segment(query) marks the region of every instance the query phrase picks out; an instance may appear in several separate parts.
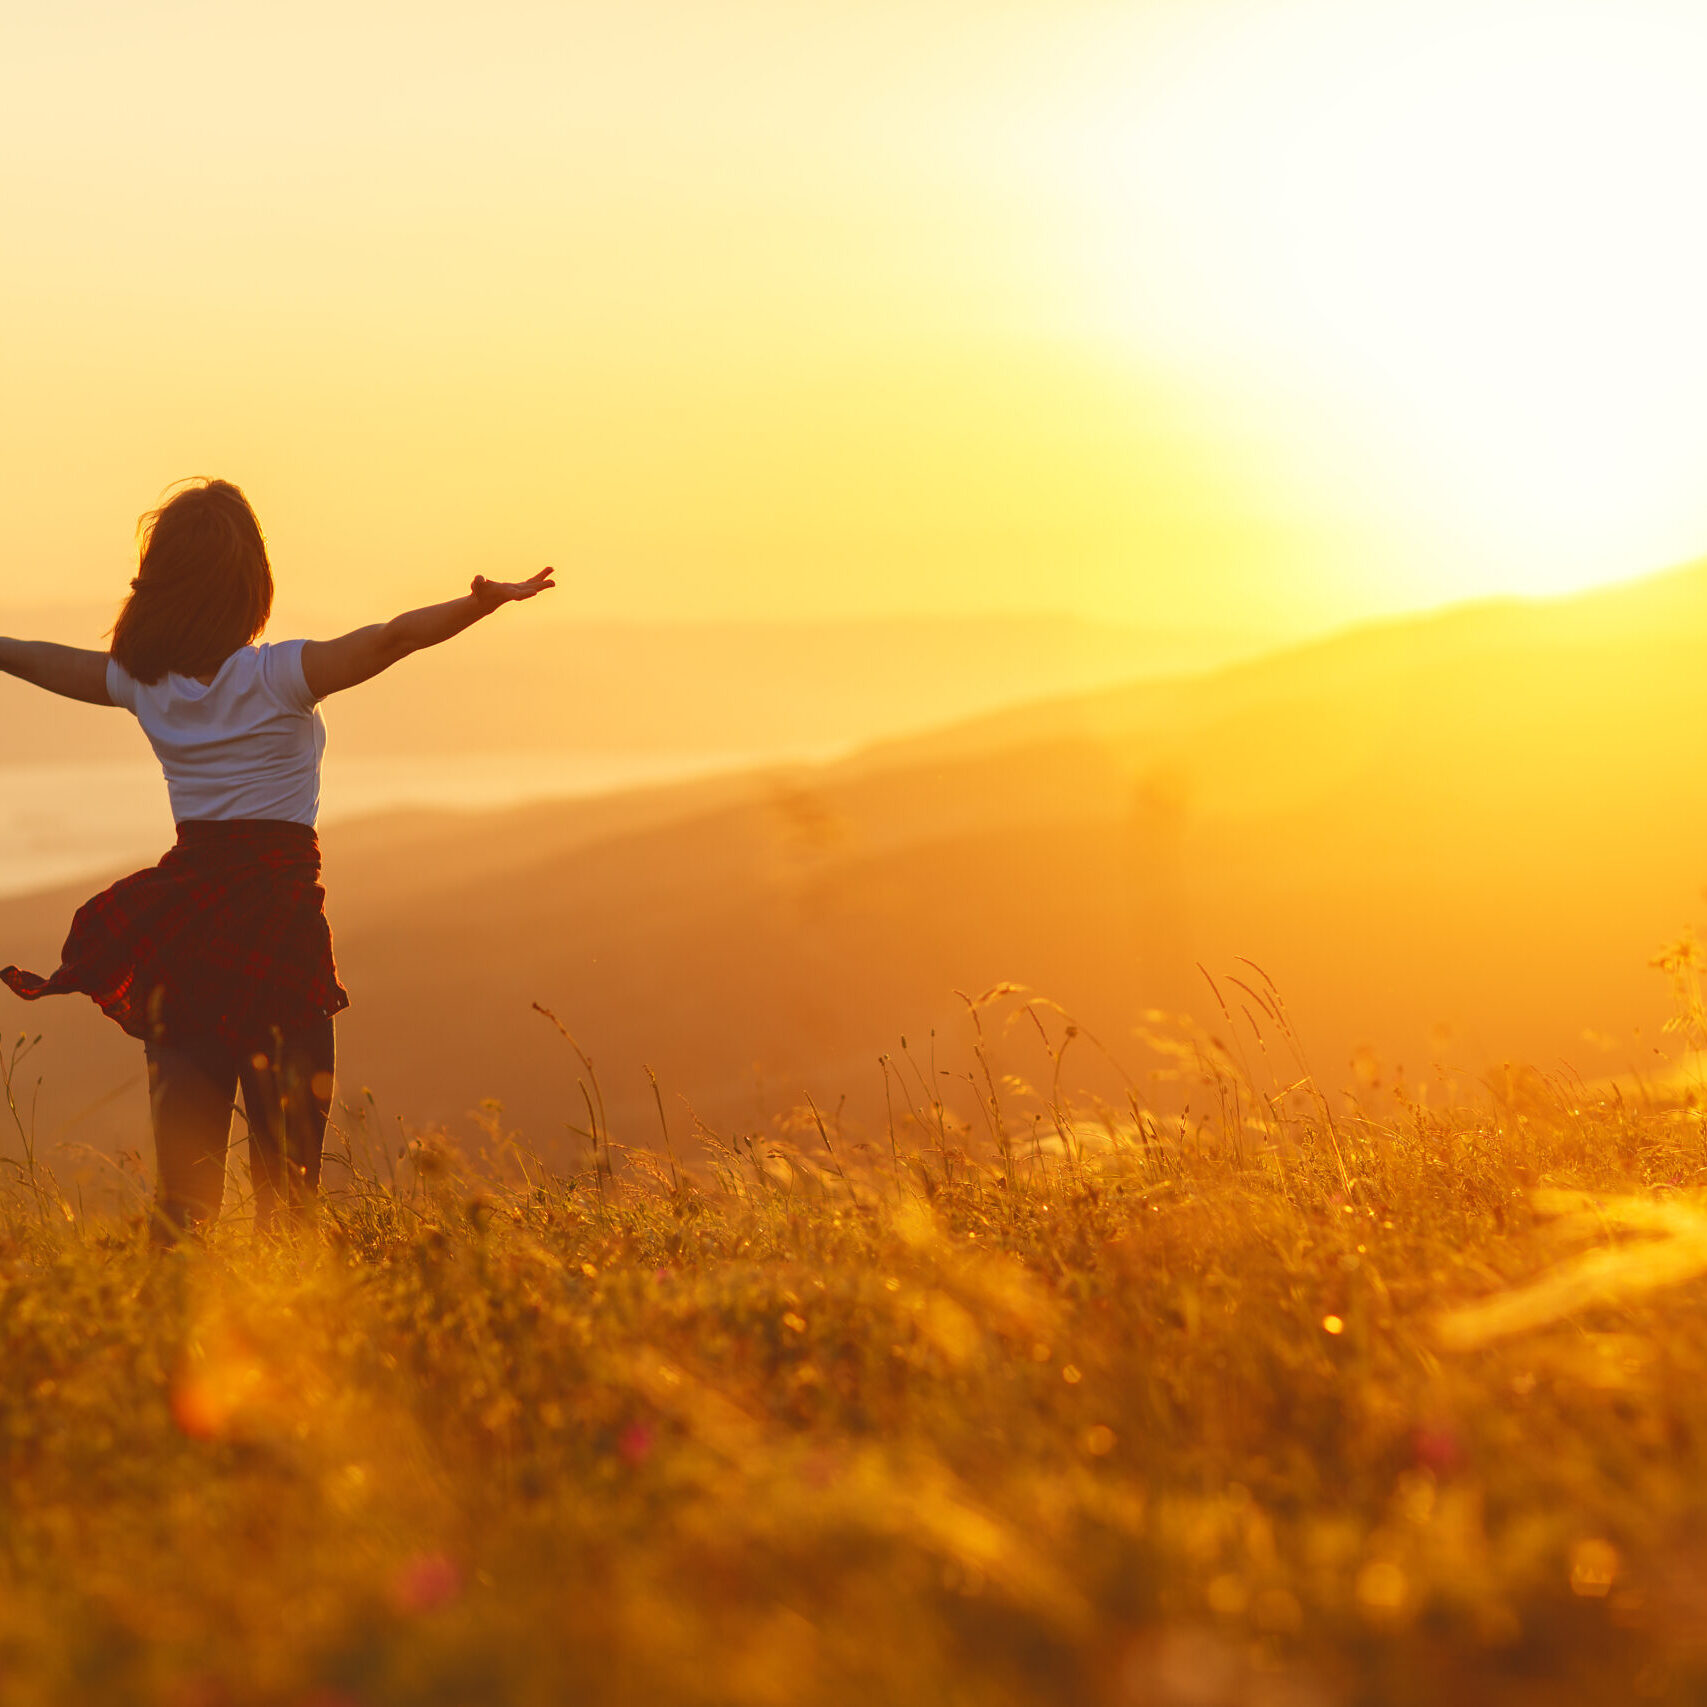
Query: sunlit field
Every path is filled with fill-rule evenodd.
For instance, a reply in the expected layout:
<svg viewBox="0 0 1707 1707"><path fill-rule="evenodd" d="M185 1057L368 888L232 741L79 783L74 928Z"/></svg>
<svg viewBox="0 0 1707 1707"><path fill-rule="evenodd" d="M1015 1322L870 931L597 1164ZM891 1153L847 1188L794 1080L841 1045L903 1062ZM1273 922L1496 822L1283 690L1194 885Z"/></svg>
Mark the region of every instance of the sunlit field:
<svg viewBox="0 0 1707 1707"><path fill-rule="evenodd" d="M715 0L305 0L292 6L9 5L0 32L1 323L0 574L0 985L33 1000L73 934L170 1015L185 1072L152 1111L137 1039L84 998L0 1008L0 1707L1707 1707L1707 952L1677 932L1707 904L1707 220L1707 5L1701 0ZM150 1239L156 1136L206 1178L199 986L242 961L259 1024L342 1000L328 1169L313 1223L259 1235L238 1121L221 1221L176 1249ZM199 544L160 581L136 517L206 476L247 493L241 601ZM191 821L236 815L291 865L192 862L169 925L107 888ZM225 718L253 661L193 636L241 607L296 658L280 723ZM203 680L181 711L136 718L127 589L160 612L161 661Z"/></svg>
<svg viewBox="0 0 1707 1707"><path fill-rule="evenodd" d="M966 1703L1284 1704L1696 1700L1706 1685L1707 1499L1706 1136L1681 1072L1701 1019L1688 947L1670 961L1683 1000L1670 1075L1601 1087L1515 1070L1455 1093L1368 1083L1361 1103L1317 1091L1278 994L1249 966L1204 993L1214 1028L1154 1016L1151 1075L1118 1106L1074 1094L1075 1062L1099 1048L1046 1003L1008 988L970 1005L963 1036L911 1042L884 1062L893 1126L857 1133L808 1103L756 1136L697 1132L664 1086L649 1148L627 1148L604 1127L595 1073L576 1057L578 1171L548 1171L491 1107L485 1156L400 1131L371 1106L345 1120L319 1231L258 1249L237 1204L209 1246L150 1258L140 1214L85 1212L66 1167L30 1146L27 1054L19 1062L0 1240L0 1695L9 1703Z"/></svg>

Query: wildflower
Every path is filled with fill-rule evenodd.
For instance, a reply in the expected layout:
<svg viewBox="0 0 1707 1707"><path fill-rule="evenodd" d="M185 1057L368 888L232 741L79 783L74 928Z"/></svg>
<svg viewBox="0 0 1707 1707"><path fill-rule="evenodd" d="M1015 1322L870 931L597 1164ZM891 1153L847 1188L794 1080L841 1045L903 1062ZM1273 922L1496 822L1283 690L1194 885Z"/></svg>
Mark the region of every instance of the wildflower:
<svg viewBox="0 0 1707 1707"><path fill-rule="evenodd" d="M1447 1474L1459 1468L1463 1461L1464 1453L1461 1441L1451 1428L1444 1425L1423 1425L1413 1431L1412 1442L1413 1457L1418 1465L1439 1474Z"/></svg>
<svg viewBox="0 0 1707 1707"><path fill-rule="evenodd" d="M456 1598L462 1589L462 1576L455 1563L446 1555L434 1552L414 1555L399 1568L392 1580L390 1597L394 1608L400 1613L417 1614L431 1611Z"/></svg>

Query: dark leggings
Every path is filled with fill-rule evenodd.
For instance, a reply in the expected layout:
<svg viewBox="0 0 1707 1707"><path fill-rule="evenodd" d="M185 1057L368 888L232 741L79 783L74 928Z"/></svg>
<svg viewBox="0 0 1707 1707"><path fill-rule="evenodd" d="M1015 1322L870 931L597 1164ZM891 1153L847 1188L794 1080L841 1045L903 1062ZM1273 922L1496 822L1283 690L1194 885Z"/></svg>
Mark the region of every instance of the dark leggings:
<svg viewBox="0 0 1707 1707"><path fill-rule="evenodd" d="M235 1095L241 1084L257 1230L270 1229L282 1206L294 1220L310 1219L316 1202L335 1063L333 1021L328 1017L303 1030L272 1035L248 1052L234 1052L214 1038L147 1045L147 1063L157 1160L157 1190L152 1232L156 1242L171 1242L182 1231L214 1223L220 1212Z"/></svg>

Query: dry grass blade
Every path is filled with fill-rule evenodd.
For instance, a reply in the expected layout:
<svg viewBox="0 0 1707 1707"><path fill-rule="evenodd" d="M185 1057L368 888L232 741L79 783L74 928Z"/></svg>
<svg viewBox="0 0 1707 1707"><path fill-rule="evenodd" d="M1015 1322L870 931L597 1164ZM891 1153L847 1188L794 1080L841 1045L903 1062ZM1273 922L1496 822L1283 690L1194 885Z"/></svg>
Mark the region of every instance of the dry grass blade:
<svg viewBox="0 0 1707 1707"><path fill-rule="evenodd" d="M1452 1350L1472 1350L1561 1321L1589 1308L1633 1305L1654 1293L1707 1275L1707 1213L1692 1204L1629 1196L1602 1200L1585 1193L1554 1191L1537 1193L1537 1206L1544 1213L1563 1216L1586 1232L1604 1229L1653 1235L1592 1249L1560 1264L1537 1280L1443 1315L1437 1325L1441 1342Z"/></svg>

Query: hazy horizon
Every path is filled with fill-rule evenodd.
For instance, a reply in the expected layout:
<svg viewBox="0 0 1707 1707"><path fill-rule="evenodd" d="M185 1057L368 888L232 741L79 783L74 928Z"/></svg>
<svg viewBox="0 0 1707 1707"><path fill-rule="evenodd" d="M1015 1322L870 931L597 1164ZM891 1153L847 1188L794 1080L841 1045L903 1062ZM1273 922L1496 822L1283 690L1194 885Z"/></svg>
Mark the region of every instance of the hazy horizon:
<svg viewBox="0 0 1707 1707"><path fill-rule="evenodd" d="M455 646L407 660L378 681L327 702L321 826L403 810L474 812L664 786L705 775L807 764L1002 708L1105 685L1214 667L1264 650L1259 639L1231 634L1163 634L1058 615L875 619L812 623L597 622L533 611L508 612ZM0 713L10 737L0 755L0 896L21 894L151 861L173 836L160 770L130 717L54 699L15 681L0 680ZM63 605L30 611L0 609L0 630L88 645L111 616L105 605ZM297 627L287 609L268 629L273 637L333 631L310 620Z"/></svg>
<svg viewBox="0 0 1707 1707"><path fill-rule="evenodd" d="M1564 1061L1587 1073L1642 1071L1669 1000L1649 958L1699 911L1702 805L1675 785L1706 709L1707 563L1690 571L1560 599L1485 601L1422 620L1371 625L1205 676L1137 679L963 718L817 764L755 767L614 793L457 811L327 813L328 910L357 999L342 1027L350 1072L408 1120L457 1126L489 1094L542 1143L557 1130L563 1089L557 1039L533 1029L530 1002L545 1000L598 1055L613 1108L645 1138L647 1061L708 1120L745 1121L769 1098L809 1087L871 1116L872 1062L895 1038L955 1023L956 992L1012 980L1061 1003L1120 1055L1157 1010L1211 1015L1199 970L1251 957L1276 977L1330 1087L1371 1059L1407 1067L1406 1083L1482 1073L1506 1060ZM66 1004L47 1019L48 1131L135 1074L124 1040L87 1005ZM5 902L11 953L50 956L76 889ZM405 763L356 755L375 806L398 801ZM137 1110L117 1103L95 1124L118 1140ZM140 753L125 786L165 802ZM475 754L462 772L489 791L504 780Z"/></svg>

